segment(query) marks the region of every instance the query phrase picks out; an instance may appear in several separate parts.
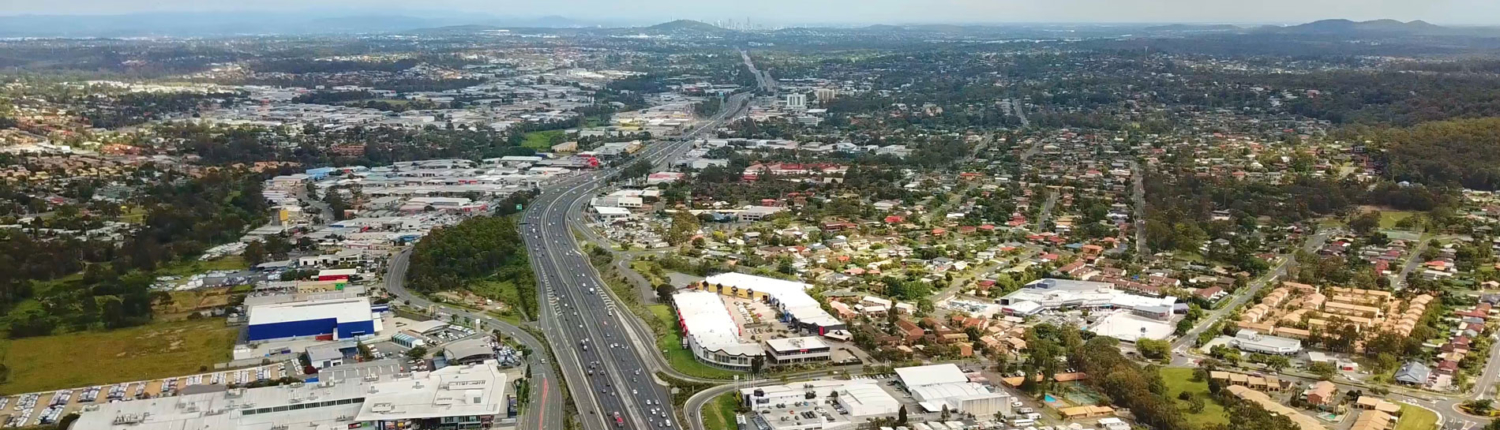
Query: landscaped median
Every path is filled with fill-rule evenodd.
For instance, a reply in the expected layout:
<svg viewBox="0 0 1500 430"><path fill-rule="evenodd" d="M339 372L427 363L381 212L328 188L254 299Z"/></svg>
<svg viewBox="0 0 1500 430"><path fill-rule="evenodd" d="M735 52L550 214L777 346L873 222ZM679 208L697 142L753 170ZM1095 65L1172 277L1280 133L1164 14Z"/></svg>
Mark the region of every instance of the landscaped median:
<svg viewBox="0 0 1500 430"><path fill-rule="evenodd" d="M705 428L709 430L737 430L736 412L739 407L739 392L729 392L714 398L714 400L705 404L702 411L702 417Z"/></svg>

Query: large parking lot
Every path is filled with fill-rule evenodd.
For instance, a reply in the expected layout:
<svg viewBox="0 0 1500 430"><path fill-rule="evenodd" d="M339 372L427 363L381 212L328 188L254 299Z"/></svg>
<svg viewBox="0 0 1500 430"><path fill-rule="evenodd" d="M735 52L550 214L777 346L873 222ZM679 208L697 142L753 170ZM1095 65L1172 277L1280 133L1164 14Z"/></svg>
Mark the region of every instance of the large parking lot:
<svg viewBox="0 0 1500 430"><path fill-rule="evenodd" d="M62 416L79 411L88 405L107 403L113 401L130 401L175 395L192 386L246 384L260 380L272 380L300 374L295 363L282 362L253 368L206 373L186 376L60 390L0 397L0 423L7 427L19 427L49 424Z"/></svg>

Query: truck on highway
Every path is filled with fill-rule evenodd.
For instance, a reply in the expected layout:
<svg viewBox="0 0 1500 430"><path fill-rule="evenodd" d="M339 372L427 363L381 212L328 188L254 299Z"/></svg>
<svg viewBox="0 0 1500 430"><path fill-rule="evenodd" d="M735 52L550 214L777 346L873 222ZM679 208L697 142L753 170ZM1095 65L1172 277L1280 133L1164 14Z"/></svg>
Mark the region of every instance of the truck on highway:
<svg viewBox="0 0 1500 430"><path fill-rule="evenodd" d="M613 414L615 421L617 427L623 427L623 419L621 415L617 410Z"/></svg>

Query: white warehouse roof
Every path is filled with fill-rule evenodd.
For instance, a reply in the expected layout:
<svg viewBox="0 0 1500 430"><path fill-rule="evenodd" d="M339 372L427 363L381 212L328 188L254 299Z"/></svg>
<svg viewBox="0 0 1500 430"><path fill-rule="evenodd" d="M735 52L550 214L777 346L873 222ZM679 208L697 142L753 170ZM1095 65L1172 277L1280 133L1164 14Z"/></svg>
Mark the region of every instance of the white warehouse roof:
<svg viewBox="0 0 1500 430"><path fill-rule="evenodd" d="M673 296L677 311L690 337L703 349L711 351L723 351L730 354L762 354L763 350L758 344L742 342L739 337L739 328L733 319L720 296L714 293L702 291L682 291Z"/></svg>
<svg viewBox="0 0 1500 430"><path fill-rule="evenodd" d="M903 384L909 388L930 385L957 383L968 383L968 379L955 363L898 368L895 371Z"/></svg>
<svg viewBox="0 0 1500 430"><path fill-rule="evenodd" d="M371 304L368 298L362 297L358 298L272 304L251 307L249 311L249 325L271 324L318 319L334 318L340 323L372 320Z"/></svg>

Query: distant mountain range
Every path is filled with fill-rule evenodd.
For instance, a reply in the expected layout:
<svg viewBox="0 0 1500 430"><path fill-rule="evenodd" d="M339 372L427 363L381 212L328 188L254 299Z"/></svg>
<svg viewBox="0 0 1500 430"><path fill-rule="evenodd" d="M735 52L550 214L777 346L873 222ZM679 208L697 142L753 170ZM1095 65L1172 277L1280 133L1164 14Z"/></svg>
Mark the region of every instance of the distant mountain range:
<svg viewBox="0 0 1500 430"><path fill-rule="evenodd" d="M631 35L636 34L694 37L732 37L750 34L691 20L678 20L647 26L634 27L615 23L582 21L559 16L526 18L440 12L392 14L363 14L268 12L205 12L201 13L147 13L123 15L36 15L0 16L0 37L210 37L217 36L397 33L416 34L461 34L503 29L524 29L565 34ZM1078 35L1203 33L1270 34L1339 36L1386 35L1445 35L1500 34L1495 28L1450 28L1419 21L1376 20L1359 22L1341 19L1332 19L1291 26L1244 27L1224 24L1125 25L968 25L946 24L877 25L849 28L790 27L776 32L787 34L821 33L838 34L929 34L949 36L992 36L1004 34L1024 34L1047 35L1052 27L1089 30Z"/></svg>
<svg viewBox="0 0 1500 430"><path fill-rule="evenodd" d="M1390 34L1431 35L1444 35L1465 33L1471 29L1459 29L1440 26L1418 20L1407 22L1387 19L1358 22L1344 19L1329 19L1294 26L1282 27L1269 26L1257 28L1258 31L1288 34L1333 35L1353 35L1379 33Z"/></svg>

